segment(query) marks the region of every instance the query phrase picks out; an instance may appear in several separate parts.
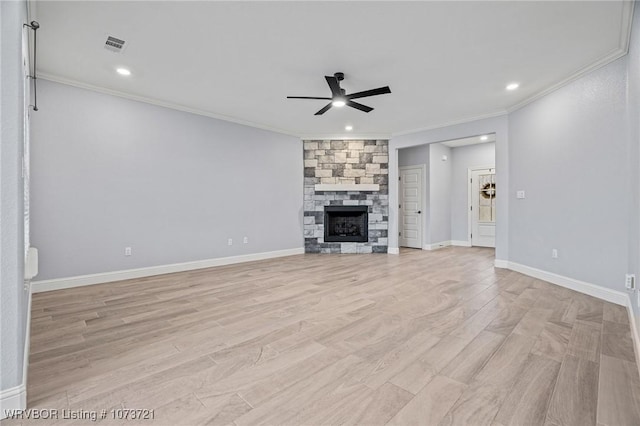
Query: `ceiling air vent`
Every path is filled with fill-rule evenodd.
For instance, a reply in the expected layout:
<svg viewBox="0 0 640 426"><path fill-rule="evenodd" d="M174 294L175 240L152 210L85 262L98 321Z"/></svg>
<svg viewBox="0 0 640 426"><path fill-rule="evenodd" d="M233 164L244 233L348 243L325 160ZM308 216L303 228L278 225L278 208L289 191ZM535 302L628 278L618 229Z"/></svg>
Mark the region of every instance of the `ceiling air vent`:
<svg viewBox="0 0 640 426"><path fill-rule="evenodd" d="M107 50L118 53L123 51L124 49L125 41L111 36L108 36L104 46Z"/></svg>

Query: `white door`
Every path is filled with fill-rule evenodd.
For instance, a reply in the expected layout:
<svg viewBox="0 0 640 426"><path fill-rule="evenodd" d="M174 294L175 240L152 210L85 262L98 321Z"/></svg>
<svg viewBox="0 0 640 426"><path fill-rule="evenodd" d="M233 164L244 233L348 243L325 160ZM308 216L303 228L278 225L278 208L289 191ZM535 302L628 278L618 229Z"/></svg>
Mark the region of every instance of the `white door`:
<svg viewBox="0 0 640 426"><path fill-rule="evenodd" d="M495 247L495 232L496 210L495 197L496 199L495 168L472 170L470 183L471 201L470 211L471 219L471 246Z"/></svg>
<svg viewBox="0 0 640 426"><path fill-rule="evenodd" d="M422 249L422 232L423 222L422 218L423 176L423 166L413 166L409 167L400 167L399 215L400 219L399 230L399 245L405 247L418 248Z"/></svg>

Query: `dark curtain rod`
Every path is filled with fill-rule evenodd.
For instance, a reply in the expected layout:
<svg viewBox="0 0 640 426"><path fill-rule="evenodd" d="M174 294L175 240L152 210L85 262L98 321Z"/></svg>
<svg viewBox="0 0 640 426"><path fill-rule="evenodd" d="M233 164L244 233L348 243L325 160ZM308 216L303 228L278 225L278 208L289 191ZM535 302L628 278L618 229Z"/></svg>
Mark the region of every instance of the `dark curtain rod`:
<svg viewBox="0 0 640 426"><path fill-rule="evenodd" d="M37 50L37 30L41 27L37 21L31 21L31 24L22 24L25 26L33 30L34 32L34 41L33 64L33 74L28 76L33 80L34 92L34 101L33 110L38 112L37 101L37 79L36 72Z"/></svg>

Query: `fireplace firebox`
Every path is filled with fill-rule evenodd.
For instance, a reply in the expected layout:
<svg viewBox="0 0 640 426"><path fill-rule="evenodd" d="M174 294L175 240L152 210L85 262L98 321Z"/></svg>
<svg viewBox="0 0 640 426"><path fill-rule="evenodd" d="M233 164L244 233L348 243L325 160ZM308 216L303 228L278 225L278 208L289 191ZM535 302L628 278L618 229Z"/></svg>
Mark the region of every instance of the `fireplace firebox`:
<svg viewBox="0 0 640 426"><path fill-rule="evenodd" d="M324 215L324 242L368 242L368 206L325 206Z"/></svg>

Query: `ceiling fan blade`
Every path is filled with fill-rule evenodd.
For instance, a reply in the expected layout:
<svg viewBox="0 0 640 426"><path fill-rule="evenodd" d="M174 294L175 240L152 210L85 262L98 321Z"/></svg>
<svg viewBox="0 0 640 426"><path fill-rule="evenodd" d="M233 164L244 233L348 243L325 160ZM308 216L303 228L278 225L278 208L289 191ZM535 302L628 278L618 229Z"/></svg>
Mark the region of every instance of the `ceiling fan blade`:
<svg viewBox="0 0 640 426"><path fill-rule="evenodd" d="M367 113L373 110L374 108L369 107L365 105L349 100L346 102L346 106L347 105Z"/></svg>
<svg viewBox="0 0 640 426"><path fill-rule="evenodd" d="M321 115L325 113L327 111L332 107L332 103L330 103L328 104L320 110L313 115Z"/></svg>
<svg viewBox="0 0 640 426"><path fill-rule="evenodd" d="M311 99L326 100L330 100L333 98L325 97L314 97L296 96L287 96L288 99Z"/></svg>
<svg viewBox="0 0 640 426"><path fill-rule="evenodd" d="M325 78L331 90L333 96L342 96L342 93L339 84L338 79L334 76L325 76Z"/></svg>
<svg viewBox="0 0 640 426"><path fill-rule="evenodd" d="M391 93L389 86L384 86L386 87L382 87L365 91L355 93L347 95L347 99L353 99L360 98L385 94Z"/></svg>

